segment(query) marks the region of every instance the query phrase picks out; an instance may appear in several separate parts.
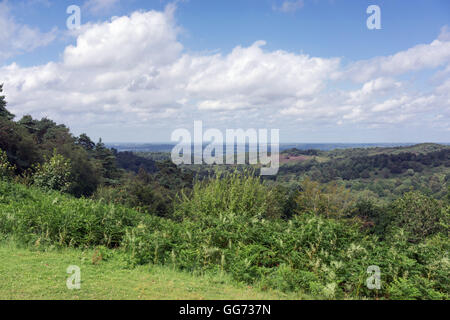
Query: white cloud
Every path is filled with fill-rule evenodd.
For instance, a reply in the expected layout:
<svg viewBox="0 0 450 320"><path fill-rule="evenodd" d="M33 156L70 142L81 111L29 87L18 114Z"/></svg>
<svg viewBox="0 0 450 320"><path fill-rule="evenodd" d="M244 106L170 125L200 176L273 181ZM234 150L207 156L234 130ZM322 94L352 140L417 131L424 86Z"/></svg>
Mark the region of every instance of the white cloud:
<svg viewBox="0 0 450 320"><path fill-rule="evenodd" d="M358 61L350 65L340 76L351 79L355 81L362 82L381 76L391 76L403 74L408 72L439 67L450 64L450 41L446 41L441 37L428 44L421 44L407 50L399 52L393 55L385 57L378 57L368 60Z"/></svg>
<svg viewBox="0 0 450 320"><path fill-rule="evenodd" d="M390 110L401 107L403 105L409 100L408 97L404 96L403 97L394 99L390 99L382 102L382 103L375 105L372 109L372 111L377 112L389 111Z"/></svg>
<svg viewBox="0 0 450 320"><path fill-rule="evenodd" d="M43 33L38 29L16 22L14 18L12 17L10 8L8 6L7 2L0 2L0 61L11 57L15 55L35 50L37 48L45 46L52 42L56 37L57 30L56 28L47 33Z"/></svg>
<svg viewBox="0 0 450 320"><path fill-rule="evenodd" d="M319 93L324 86L329 74L339 66L339 59L328 59L314 58L304 55L297 55L283 51L265 52L262 48L266 42L258 41L248 48L237 47L227 56L217 55L213 56L189 58L193 76L189 80L186 90L192 97L210 100L217 100L224 101L223 108L227 109L226 105L239 104L254 107L272 105L278 103L285 98L294 100L312 96ZM214 110L220 107L220 103L214 103Z"/></svg>
<svg viewBox="0 0 450 320"><path fill-rule="evenodd" d="M8 89L8 99L12 108L19 106L22 113L38 113L46 111L60 118L67 113L88 113L109 115L122 113L133 120L138 114L157 112L166 113L165 109L171 106L174 98L171 85L165 82L159 70L174 62L179 58L182 47L176 40L176 30L171 25L171 17L164 13L151 11L143 13L137 12L129 17L117 18L108 23L96 24L87 29L78 37L76 46L68 46L64 53L62 62L54 63L28 68L22 68L14 64L2 68L0 76ZM149 90L152 82L161 90ZM43 100L45 96L52 97L45 102Z"/></svg>
<svg viewBox="0 0 450 320"><path fill-rule="evenodd" d="M93 25L78 36L76 45L67 47L64 52L64 65L73 68L100 68L107 69L110 73L114 70L129 70L132 66L141 65L156 65L161 66L173 62L180 54L182 47L176 40L176 31L169 16L152 11L144 13L136 12L129 16L115 18L111 21Z"/></svg>
<svg viewBox="0 0 450 320"><path fill-rule="evenodd" d="M122 112L126 118L138 121L167 110L184 108L225 111L238 109L269 108L312 96L319 93L328 77L339 65L339 59L322 59L280 51L266 52L261 48L266 44L261 40L248 47L237 47L227 55L194 55L182 54L182 46L177 40L177 28L173 21L171 8L164 12L136 12L129 16L114 18L110 21L92 25L82 30L75 44L66 48L61 62L30 68L21 68L15 64L4 68L1 72L12 108L26 102L20 110L24 112L39 112L43 106L56 113L61 110L61 105L65 105L65 112L114 113ZM41 103L40 94L44 97L52 96L51 102ZM32 96L32 101L25 102Z"/></svg>
<svg viewBox="0 0 450 320"><path fill-rule="evenodd" d="M380 95L385 93L389 91L396 90L401 87L401 83L391 78L386 78L380 77L382 78L377 78L369 81L365 83L361 89L354 91L349 92L349 102L353 103L354 102L359 103L367 101L374 98L374 95Z"/></svg>
<svg viewBox="0 0 450 320"><path fill-rule="evenodd" d="M264 50L265 42L260 40L247 47L238 46L227 54L187 54L178 39L178 28L173 17L174 6L170 6L163 12L136 12L128 16L114 18L107 22L85 25L80 31L75 45L67 46L60 61L39 66L24 68L14 64L0 68L0 83L4 82L10 110L19 115L30 113L35 116L47 116L71 125L81 123L88 125L100 124L109 126L151 124L162 126L183 126L195 119L206 119L211 126L225 122L234 126L256 124L282 127L291 125L295 127L360 126L364 128L429 122L436 127L447 128L450 115L450 94L448 76L427 92L418 91L406 77L400 81L396 76L411 71L438 66L448 69L450 51L446 51L450 42L439 39L427 45L419 45L391 56L356 62L349 67L343 67L339 58L321 58L279 50L275 51ZM358 88L351 84L349 88L343 78L356 80Z"/></svg>

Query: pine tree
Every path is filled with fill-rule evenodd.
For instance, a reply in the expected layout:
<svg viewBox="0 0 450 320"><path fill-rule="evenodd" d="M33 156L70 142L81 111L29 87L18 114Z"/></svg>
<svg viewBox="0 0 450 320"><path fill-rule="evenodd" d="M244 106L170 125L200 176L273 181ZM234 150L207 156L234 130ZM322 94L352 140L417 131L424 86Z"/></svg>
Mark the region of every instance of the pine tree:
<svg viewBox="0 0 450 320"><path fill-rule="evenodd" d="M0 95L0 119L3 119L12 120L15 116L6 109L7 102L5 100L5 96ZM3 84L1 84L0 87L0 93L4 92L3 91Z"/></svg>
<svg viewBox="0 0 450 320"><path fill-rule="evenodd" d="M84 133L77 138L76 144L77 144L83 147L87 152L93 151L96 146L96 144Z"/></svg>
<svg viewBox="0 0 450 320"><path fill-rule="evenodd" d="M116 158L111 150L107 148L100 138L98 143L95 146L95 157L100 163L102 167L104 182L107 185L111 185L116 183L115 180L119 178L119 171L117 167Z"/></svg>

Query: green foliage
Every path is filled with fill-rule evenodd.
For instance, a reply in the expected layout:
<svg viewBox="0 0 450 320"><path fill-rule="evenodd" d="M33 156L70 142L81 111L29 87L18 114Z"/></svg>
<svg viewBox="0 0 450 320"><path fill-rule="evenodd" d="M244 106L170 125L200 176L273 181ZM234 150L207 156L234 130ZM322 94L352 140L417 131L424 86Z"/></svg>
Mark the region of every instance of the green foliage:
<svg viewBox="0 0 450 320"><path fill-rule="evenodd" d="M32 136L28 134L27 130L15 122L0 118L0 148L8 154L9 161L16 166L19 172L31 167L31 165L40 161L40 156L36 144L33 140Z"/></svg>
<svg viewBox="0 0 450 320"><path fill-rule="evenodd" d="M95 143L85 134L83 132L77 139L76 144L82 146L85 150L89 152L93 151L95 147Z"/></svg>
<svg viewBox="0 0 450 320"><path fill-rule="evenodd" d="M304 161L283 166L278 177L263 180L250 171L218 173L211 178L212 167L192 169L180 168L169 162L156 162L149 157L109 150L100 140L96 145L85 133L75 138L66 127L47 119L36 120L27 115L17 122L12 121L14 116L7 111L4 97L0 95L0 238L12 238L26 244L96 248L92 264L108 258L108 248L118 247L132 264L159 264L199 273L209 272L227 274L237 281L267 289L302 292L330 299L363 298L400 299L449 299L449 230L450 198L448 187L449 147L425 145L406 148L337 150L328 152L289 150ZM367 269L372 264L381 268L381 290L370 290L366 287ZM378 195L388 199L398 195L402 197L389 205L373 201ZM67 192L79 197L95 194L95 200L77 199L52 190ZM10 182L15 170L19 175L14 178L25 185ZM201 180L192 186L194 171ZM355 192L364 199L355 203ZM166 159L158 154L157 160Z"/></svg>
<svg viewBox="0 0 450 320"><path fill-rule="evenodd" d="M121 204L134 209L140 212L144 212L164 217L169 217L172 212L170 199L166 199L162 192L164 190L156 189L153 185L144 183L136 179L130 179L119 187L104 186L100 187L96 192L94 196L95 199L101 199L108 203Z"/></svg>
<svg viewBox="0 0 450 320"><path fill-rule="evenodd" d="M38 164L35 169L35 172L33 176L33 181L35 186L50 190L56 190L66 192L70 189L71 181L71 165L70 160L66 159L61 155L58 154L55 149L52 157L46 162L42 165Z"/></svg>
<svg viewBox="0 0 450 320"><path fill-rule="evenodd" d="M290 219L293 215L298 209L298 205L296 201L300 187L295 184L290 186L286 186L278 184L271 187L271 195L268 200L268 206L267 217L280 217L284 219Z"/></svg>
<svg viewBox="0 0 450 320"><path fill-rule="evenodd" d="M55 192L44 193L38 189L0 181L0 234L34 245L51 245L81 247L112 247L121 246L131 263L167 265L183 270L198 272L216 272L229 274L235 280L265 289L276 289L288 292L303 292L330 299L364 298L405 299L448 299L450 288L448 276L449 270L448 254L450 247L447 234L440 232L417 243L408 242L409 232L394 227L384 241L361 231L361 224L345 218L332 218L306 211L287 220L267 216L267 205L272 193L258 178L250 174L244 175L232 174L222 177L227 183L222 183L218 177L207 182L197 183L191 195L182 197L176 207L178 221L143 214L119 205L106 204L102 201L77 199ZM367 269L371 265L380 266L382 286L380 290L370 290L366 287ZM104 255L99 248L95 260Z"/></svg>
<svg viewBox="0 0 450 320"><path fill-rule="evenodd" d="M402 228L409 233L409 240L416 242L426 238L428 236L444 230L444 224L448 226L448 216L446 217L440 203L434 199L417 192L410 192L394 202L391 209L395 225Z"/></svg>
<svg viewBox="0 0 450 320"><path fill-rule="evenodd" d="M242 178L238 172L230 173L217 173L215 178L197 183L194 187L190 198L183 194L180 202L176 204L175 211L175 216L197 220L203 220L208 219L212 216L226 215L230 217L238 216L250 219L262 219L268 213L269 200L272 195L271 191L263 185L259 177L255 176L252 172L247 171Z"/></svg>
<svg viewBox="0 0 450 320"><path fill-rule="evenodd" d="M112 150L108 149L104 144L101 139L95 146L94 153L94 157L99 164L101 169L102 183L106 185L114 185L118 183L118 179L120 178L120 174L116 163L116 159L114 155Z"/></svg>
<svg viewBox="0 0 450 320"><path fill-rule="evenodd" d="M101 186L94 194L94 199L101 199L109 203L122 204L140 211L155 215L169 218L173 216L173 202L178 192L184 189L189 189L192 180L192 176L186 175L174 165L170 165L160 165L161 167L157 173L153 174L148 173L143 167L140 168L137 175L130 173L123 175L119 185L115 186Z"/></svg>
<svg viewBox="0 0 450 320"><path fill-rule="evenodd" d="M340 217L347 214L353 204L353 200L349 190L335 183L330 183L323 185L320 184L307 178L301 182L301 191L296 199L297 205L297 213L311 212L318 215L323 215L329 217Z"/></svg>
<svg viewBox="0 0 450 320"><path fill-rule="evenodd" d="M439 235L433 242L422 242L419 246L409 243L406 231L394 229L390 238L383 242L360 231L361 225L351 221L331 219L324 216L306 212L287 221L276 219L262 219L261 208L254 209L252 214L239 214L240 210L231 210L229 205L238 194L247 194L246 185L254 182L252 177L240 177L243 181L235 182L236 176L230 175L227 184L221 185L216 179L195 185L192 197L183 200L177 209L184 212L182 222L152 219L129 231L123 243L125 249L129 252L134 263L170 264L186 270L215 270L231 274L236 280L252 284L257 283L263 288L272 288L288 291L301 291L328 298L352 298L367 297L441 299L448 297L449 288L444 277L448 270L448 239ZM366 270L369 265L378 265L382 269L382 290L370 290L365 286ZM238 197L245 205L252 197ZM235 193L232 188L240 189L240 193Z"/></svg>
<svg viewBox="0 0 450 320"><path fill-rule="evenodd" d="M0 118L2 118L8 120L12 120L15 116L6 109L7 102L5 100L5 96L0 95ZM3 84L0 84L0 93L4 92L3 91Z"/></svg>
<svg viewBox="0 0 450 320"><path fill-rule="evenodd" d="M154 160L139 156L132 152L125 151L119 153L113 149L117 162L118 167L122 168L128 171L132 171L138 173L142 169L149 173L153 173L158 171L157 165Z"/></svg>
<svg viewBox="0 0 450 320"><path fill-rule="evenodd" d="M49 192L45 193L35 187L26 187L22 185L0 182L0 234L8 235L26 243L37 245L52 244L63 246L80 247L90 247L100 245L115 247L119 245L125 233L127 227L138 225L140 214L128 208L85 199L78 199L55 192Z"/></svg>
<svg viewBox="0 0 450 320"><path fill-rule="evenodd" d="M415 190L435 197L439 199L445 196L448 185L446 178L450 164L450 147L445 145L431 144L422 144L409 147L385 148L369 148L322 151L318 151L318 156L301 156L301 158L294 158L299 155L309 153L294 149L283 151L282 157L288 161L282 165L277 176L277 182L294 181L301 181L305 176L321 183L326 183L345 180L346 187L352 190L352 194L370 191L375 197L390 200L397 198L407 192Z"/></svg>
<svg viewBox="0 0 450 320"><path fill-rule="evenodd" d="M4 96L0 96L0 148L7 153L9 161L16 167L17 179L25 183L29 183L30 170L42 167L49 157L52 157L55 149L62 156L71 161L71 180L70 189L65 186L58 186L53 182L47 187L59 189L63 187L66 191L78 197L92 195L100 184L112 185L117 182L121 174L116 165L114 152L105 147L101 140L96 146L85 133L76 139L65 125L59 125L50 119L44 118L40 120L34 119L29 115L25 115L17 122L12 121L14 116L5 109L6 104ZM38 183L48 184L48 181ZM2 86L0 86L0 94L2 91Z"/></svg>
<svg viewBox="0 0 450 320"><path fill-rule="evenodd" d="M69 193L78 197L85 196L91 196L100 184L101 176L101 171L98 164L93 161L85 150L80 147L71 145L62 146L59 150L64 157L70 160L71 166L71 183Z"/></svg>
<svg viewBox="0 0 450 320"><path fill-rule="evenodd" d="M14 175L15 170L15 166L11 165L8 160L7 153L0 149L0 180L11 179Z"/></svg>
<svg viewBox="0 0 450 320"><path fill-rule="evenodd" d="M359 199L355 205L352 209L349 214L350 217L355 217L361 220L362 222L363 229L375 234L381 238L384 238L388 228L391 225L393 218L390 211L386 208L378 205L372 200L368 199Z"/></svg>

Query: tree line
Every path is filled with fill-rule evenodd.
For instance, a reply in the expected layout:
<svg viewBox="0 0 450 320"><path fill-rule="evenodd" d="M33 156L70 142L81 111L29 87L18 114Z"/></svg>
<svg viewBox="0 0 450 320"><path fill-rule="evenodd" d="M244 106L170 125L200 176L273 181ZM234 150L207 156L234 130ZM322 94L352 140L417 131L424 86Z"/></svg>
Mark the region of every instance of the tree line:
<svg viewBox="0 0 450 320"><path fill-rule="evenodd" d="M130 152L119 152L114 149L107 148L100 138L96 144L86 133L75 137L66 126L44 117L39 121L28 114L15 122L15 115L8 111L5 96L0 95L0 150L4 154L3 165L10 164L14 179L22 183L65 192L77 197L90 197L99 198L104 197L113 202L119 202L148 211L155 210L162 215L168 214L170 210L170 202L177 191L192 184L192 175L186 174L168 161L157 162L151 159L147 159ZM3 92L3 85L0 85L0 94Z"/></svg>

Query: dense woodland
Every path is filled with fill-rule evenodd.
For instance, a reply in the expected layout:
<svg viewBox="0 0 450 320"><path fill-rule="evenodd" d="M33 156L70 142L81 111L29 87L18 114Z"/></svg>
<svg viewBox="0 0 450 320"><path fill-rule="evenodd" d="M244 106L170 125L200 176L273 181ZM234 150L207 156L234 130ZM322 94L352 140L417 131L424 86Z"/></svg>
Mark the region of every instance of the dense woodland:
<svg viewBox="0 0 450 320"><path fill-rule="evenodd" d="M436 144L421 144L412 147L380 148L341 150L336 150L328 152L318 151L314 154L310 151L305 152L298 150L287 150L282 154L287 158L292 157L305 156L305 160L289 162L281 167L277 181L297 181L299 176L306 176L321 183L328 183L332 181L337 181L348 188L354 193L376 200L392 200L409 191L418 191L437 198L445 197L450 179L450 147Z"/></svg>
<svg viewBox="0 0 450 320"><path fill-rule="evenodd" d="M401 148L378 148L325 151L292 149L282 153L282 165L277 176L263 179L258 176L258 168L245 167L175 166L162 154L122 152L107 148L101 140L95 143L85 134L75 137L67 127L46 119L37 120L27 115L18 120L7 109L6 98L0 95L0 240L9 239L44 250L50 246L84 248L99 247L106 256L118 252L125 255L130 266L138 264L162 264L196 273L209 272L227 272L237 281L257 286L263 290L272 289L301 292L319 298L337 299L356 298L397 299L448 299L450 291L450 270L448 229L450 221L450 147L441 145L427 144ZM381 290L371 290L366 287L367 269L372 264L381 268Z"/></svg>

